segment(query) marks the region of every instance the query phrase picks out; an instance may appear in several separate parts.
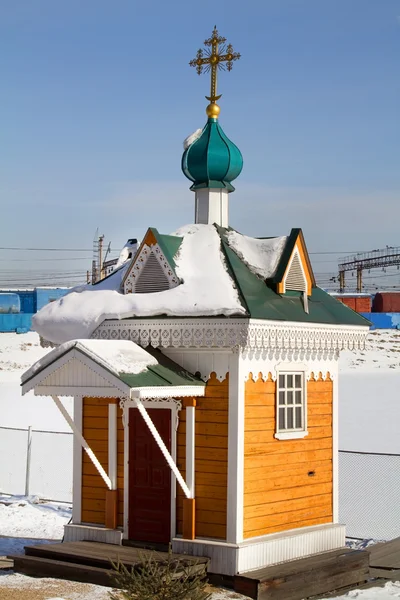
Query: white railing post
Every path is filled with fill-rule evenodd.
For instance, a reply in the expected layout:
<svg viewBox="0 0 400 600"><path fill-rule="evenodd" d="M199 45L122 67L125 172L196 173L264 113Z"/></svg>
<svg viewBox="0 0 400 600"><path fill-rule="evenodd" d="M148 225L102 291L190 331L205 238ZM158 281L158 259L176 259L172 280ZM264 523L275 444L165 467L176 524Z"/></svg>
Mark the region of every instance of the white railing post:
<svg viewBox="0 0 400 600"><path fill-rule="evenodd" d="M31 458L32 436L32 426L29 426L28 430L27 445L26 471L25 486L25 496L29 496L30 486L30 474Z"/></svg>
<svg viewBox="0 0 400 600"><path fill-rule="evenodd" d="M117 404L110 403L108 406L108 475L111 482L112 490L117 490Z"/></svg>
<svg viewBox="0 0 400 600"><path fill-rule="evenodd" d="M190 498L194 499L195 481L195 406L186 406L186 483L190 492Z"/></svg>

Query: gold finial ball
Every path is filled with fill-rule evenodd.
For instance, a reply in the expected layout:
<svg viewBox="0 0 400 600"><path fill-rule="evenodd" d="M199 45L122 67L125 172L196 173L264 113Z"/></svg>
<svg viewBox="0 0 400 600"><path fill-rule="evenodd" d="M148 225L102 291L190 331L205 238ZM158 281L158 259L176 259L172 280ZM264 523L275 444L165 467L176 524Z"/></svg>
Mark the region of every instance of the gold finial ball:
<svg viewBox="0 0 400 600"><path fill-rule="evenodd" d="M207 106L206 111L206 113L209 118L212 118L217 119L220 112L220 107L215 103L211 103Z"/></svg>

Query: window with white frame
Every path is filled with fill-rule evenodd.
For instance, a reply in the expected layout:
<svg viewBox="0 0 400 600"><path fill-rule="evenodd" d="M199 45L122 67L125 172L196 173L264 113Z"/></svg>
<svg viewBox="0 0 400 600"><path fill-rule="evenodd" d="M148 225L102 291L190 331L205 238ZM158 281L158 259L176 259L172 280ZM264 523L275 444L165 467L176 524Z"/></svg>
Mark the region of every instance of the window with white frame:
<svg viewBox="0 0 400 600"><path fill-rule="evenodd" d="M285 437L304 437L306 434L306 406L305 383L304 372L279 372L277 382L277 412L276 437L280 437L281 433Z"/></svg>

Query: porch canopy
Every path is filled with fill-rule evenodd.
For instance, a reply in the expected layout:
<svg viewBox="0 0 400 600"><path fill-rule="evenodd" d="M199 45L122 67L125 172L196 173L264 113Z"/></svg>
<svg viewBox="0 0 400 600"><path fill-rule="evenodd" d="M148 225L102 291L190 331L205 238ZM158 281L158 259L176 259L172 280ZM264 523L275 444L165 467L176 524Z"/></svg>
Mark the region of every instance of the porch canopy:
<svg viewBox="0 0 400 600"><path fill-rule="evenodd" d="M204 396L205 383L201 379L190 373L156 349L145 350L133 342L124 340L95 340L83 339L69 341L54 349L37 362L22 375L22 395L34 389L35 395L62 396L133 397L142 399Z"/></svg>
<svg viewBox="0 0 400 600"><path fill-rule="evenodd" d="M131 406L138 409L184 493L190 509L187 521L192 523L194 512L194 446L196 397L205 395L205 382L162 354L160 350L151 348L146 350L129 340L100 340L82 339L67 342L52 350L23 374L21 379L22 395L33 390L35 395L51 396L73 431L76 439L87 453L106 484L111 494L115 492L111 505L116 506L117 477L117 409L116 399L122 400L125 406ZM60 396L89 397L110 398L108 444L109 451L108 472L107 474L82 434L81 428L71 417L60 400ZM186 482L149 415L142 400L159 402L160 399L175 399L186 398ZM109 522L116 522L114 517ZM190 537L195 534L191 530Z"/></svg>

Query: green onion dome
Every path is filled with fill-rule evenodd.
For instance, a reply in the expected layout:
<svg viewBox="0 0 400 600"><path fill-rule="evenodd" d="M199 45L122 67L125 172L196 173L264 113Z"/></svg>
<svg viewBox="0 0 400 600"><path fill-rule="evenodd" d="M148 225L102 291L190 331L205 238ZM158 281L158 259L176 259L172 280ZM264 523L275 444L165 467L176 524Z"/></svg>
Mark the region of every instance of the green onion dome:
<svg viewBox="0 0 400 600"><path fill-rule="evenodd" d="M182 170L184 174L193 184L190 189L194 191L203 188L225 188L230 192L235 190L231 183L241 173L243 165L243 159L240 151L235 144L228 139L218 122L218 118L209 118L199 137L186 148L182 157Z"/></svg>

